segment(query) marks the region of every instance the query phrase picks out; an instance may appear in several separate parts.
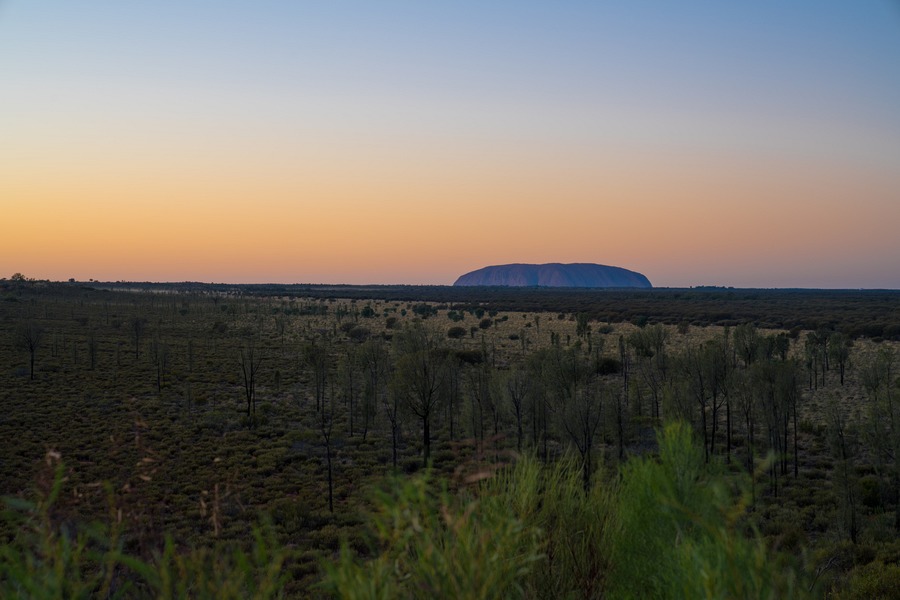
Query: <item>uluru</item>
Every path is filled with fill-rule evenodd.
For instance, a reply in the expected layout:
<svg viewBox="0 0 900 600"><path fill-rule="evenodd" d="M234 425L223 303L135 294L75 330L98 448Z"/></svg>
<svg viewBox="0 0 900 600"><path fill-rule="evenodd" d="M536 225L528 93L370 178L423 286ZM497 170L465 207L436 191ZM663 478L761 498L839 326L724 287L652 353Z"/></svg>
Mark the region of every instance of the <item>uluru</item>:
<svg viewBox="0 0 900 600"><path fill-rule="evenodd" d="M453 286L496 286L519 287L560 287L583 288L652 288L651 284L647 277L640 273L619 267L588 263L574 263L518 264L489 266L464 274L457 279Z"/></svg>

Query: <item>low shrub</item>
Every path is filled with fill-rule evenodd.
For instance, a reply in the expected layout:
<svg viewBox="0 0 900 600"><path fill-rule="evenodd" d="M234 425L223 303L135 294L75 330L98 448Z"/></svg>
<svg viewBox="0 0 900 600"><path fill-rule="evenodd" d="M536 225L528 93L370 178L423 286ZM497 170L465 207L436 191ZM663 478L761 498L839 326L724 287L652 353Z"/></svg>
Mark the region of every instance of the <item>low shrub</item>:
<svg viewBox="0 0 900 600"><path fill-rule="evenodd" d="M468 333L467 328L459 326L455 326L448 329L447 333L447 337L453 339L460 339L465 337Z"/></svg>
<svg viewBox="0 0 900 600"><path fill-rule="evenodd" d="M900 565L886 565L880 562L876 561L853 570L848 580L846 589L838 592L834 597L843 600L870 600L896 598L900 587Z"/></svg>

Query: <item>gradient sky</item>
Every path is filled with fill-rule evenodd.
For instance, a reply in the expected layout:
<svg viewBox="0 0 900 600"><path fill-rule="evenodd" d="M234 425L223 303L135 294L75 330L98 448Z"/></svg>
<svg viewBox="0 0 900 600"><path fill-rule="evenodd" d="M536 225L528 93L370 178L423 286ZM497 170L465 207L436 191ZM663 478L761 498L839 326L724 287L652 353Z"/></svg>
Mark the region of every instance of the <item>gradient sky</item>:
<svg viewBox="0 0 900 600"><path fill-rule="evenodd" d="M598 262L641 271L657 286L725 285L742 287L900 288L900 1L882 0L721 2L339 1L308 2L0 0L0 277L19 272L41 279L345 283L452 283L459 274L487 265L514 262Z"/></svg>

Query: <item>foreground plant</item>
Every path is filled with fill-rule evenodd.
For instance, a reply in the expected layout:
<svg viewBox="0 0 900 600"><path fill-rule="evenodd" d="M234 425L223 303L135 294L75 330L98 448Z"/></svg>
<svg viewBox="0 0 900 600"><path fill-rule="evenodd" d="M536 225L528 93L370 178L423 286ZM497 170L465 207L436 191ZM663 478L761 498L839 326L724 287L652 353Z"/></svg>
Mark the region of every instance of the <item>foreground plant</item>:
<svg viewBox="0 0 900 600"><path fill-rule="evenodd" d="M584 491L579 461L566 459L547 467L528 457L500 471L482 483L474 497L467 491L452 497L422 477L397 483L395 491L379 495L372 525L375 536L374 558L359 560L345 546L337 562L326 566L325 589L338 597L352 599L435 597L474 598L554 597L575 598L804 598L809 591L790 558L768 548L760 535L744 526L747 493L735 494L732 480L711 472L687 425L676 422L659 433L659 457L633 459L623 469L618 482Z"/></svg>
<svg viewBox="0 0 900 600"><path fill-rule="evenodd" d="M289 551L279 544L268 527L255 528L252 548L249 552L233 546L179 550L170 536L161 551L146 560L123 551L126 535L121 515L110 501L109 523L84 524L65 521L57 516L55 506L65 481L63 464L58 453L48 452L46 462L50 476L38 486L36 499L5 498L2 516L3 530L16 532L0 546L0 598L70 599L89 598L251 598L260 599L281 597L285 578L283 567Z"/></svg>
<svg viewBox="0 0 900 600"><path fill-rule="evenodd" d="M799 580L798 571L789 558L767 547L761 536L742 527L748 495L745 491L736 497L722 476L715 475L705 463L703 452L693 441L689 427L682 423L672 423L659 436L659 460L650 458L634 459L625 466L614 502L612 524L605 537L611 565L609 596L619 598L804 598L809 591Z"/></svg>
<svg viewBox="0 0 900 600"><path fill-rule="evenodd" d="M507 510L503 510L491 499L480 500L465 496L453 496L445 490L438 491L427 476L396 482L394 490L378 495L371 525L374 534L377 556L365 562L357 560L345 544L336 563L325 563L326 576L322 587L333 595L349 599L438 598L474 599L479 598L516 598L527 597L521 582L539 558L537 529L527 527Z"/></svg>

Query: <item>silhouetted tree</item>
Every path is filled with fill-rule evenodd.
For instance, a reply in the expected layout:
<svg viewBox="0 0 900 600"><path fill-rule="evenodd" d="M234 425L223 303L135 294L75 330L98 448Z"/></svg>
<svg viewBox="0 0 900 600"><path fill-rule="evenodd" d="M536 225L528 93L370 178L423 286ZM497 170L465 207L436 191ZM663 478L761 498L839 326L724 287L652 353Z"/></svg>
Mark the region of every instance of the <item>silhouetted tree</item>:
<svg viewBox="0 0 900 600"><path fill-rule="evenodd" d="M580 338L584 338L588 336L591 330L591 327L589 323L590 319L589 314L581 312L576 314L576 335Z"/></svg>
<svg viewBox="0 0 900 600"><path fill-rule="evenodd" d="M840 380L840 385L844 385L845 374L846 368L850 358L852 343L850 339L839 332L835 332L830 337L828 346L829 354L832 361L837 364L839 370Z"/></svg>
<svg viewBox="0 0 900 600"><path fill-rule="evenodd" d="M358 397L362 383L362 379L359 375L358 370L358 366L360 361L358 352L355 347L348 345L341 356L338 367L338 378L341 384L342 392L344 399L348 406L347 410L348 418L349 436L353 438L354 432L354 416Z"/></svg>
<svg viewBox="0 0 900 600"><path fill-rule="evenodd" d="M840 514L843 526L846 530L851 541L855 544L858 540L859 528L857 517L857 495L856 491L857 479L854 461L856 450L856 441L852 431L848 426L846 418L836 402L827 407L826 415L828 420L828 436L831 448L832 454L836 461L834 475L836 491L839 501Z"/></svg>
<svg viewBox="0 0 900 600"><path fill-rule="evenodd" d="M98 348L98 343L94 332L92 330L88 335L87 341L90 369L94 371L96 364L96 360Z"/></svg>
<svg viewBox="0 0 900 600"><path fill-rule="evenodd" d="M360 346L359 353L359 358L364 374L364 384L362 402L363 424L363 440L367 437L371 419L375 416L379 400L387 397L385 389L388 380L389 364L389 356L383 342L379 339L369 339Z"/></svg>
<svg viewBox="0 0 900 600"><path fill-rule="evenodd" d="M397 335L397 355L394 382L395 388L409 409L421 421L423 446L423 462L426 466L430 458L432 417L441 399L440 392L446 377L446 352L438 348L432 335L419 323L407 329Z"/></svg>
<svg viewBox="0 0 900 600"><path fill-rule="evenodd" d="M243 378L246 401L247 401L247 416L251 421L251 425L255 419L257 375L262 361L262 354L255 346L252 340L248 340L241 349L240 354L240 361L241 371Z"/></svg>
<svg viewBox="0 0 900 600"><path fill-rule="evenodd" d="M304 350L304 359L307 365L311 368L313 377L316 406L318 412L325 403L326 383L328 373L329 355L329 348L327 342L313 339L306 346Z"/></svg>
<svg viewBox="0 0 900 600"><path fill-rule="evenodd" d="M744 366L748 367L754 363L758 355L759 345L759 337L756 328L751 324L741 324L735 328L733 341L735 350L737 354L743 362Z"/></svg>
<svg viewBox="0 0 900 600"><path fill-rule="evenodd" d="M513 409L514 415L516 420L517 440L517 451L522 452L523 432L523 413L530 387L530 381L527 372L518 368L514 368L506 377L505 381L507 394Z"/></svg>
<svg viewBox="0 0 900 600"><path fill-rule="evenodd" d="M17 326L15 337L15 344L20 349L28 352L30 361L30 379L34 380L34 371L35 355L43 340L44 335L44 331L41 325L32 321L27 321Z"/></svg>
<svg viewBox="0 0 900 600"><path fill-rule="evenodd" d="M154 363L156 371L156 380L158 393L161 393L161 384L168 366L169 352L168 346L160 341L158 337L154 337L151 343L151 353Z"/></svg>
<svg viewBox="0 0 900 600"><path fill-rule="evenodd" d="M592 452L602 420L602 397L606 391L596 382L580 387L575 395L562 409L559 413L560 420L563 429L578 451L582 461L582 476L584 489L589 490L594 467Z"/></svg>
<svg viewBox="0 0 900 600"><path fill-rule="evenodd" d="M323 405L319 414L319 420L320 432L322 436L326 452L326 461L328 492L328 502L329 512L334 513L333 500L333 476L332 453L332 435L335 416L335 398L334 385L332 382L328 401Z"/></svg>
<svg viewBox="0 0 900 600"><path fill-rule="evenodd" d="M135 358L138 359L140 355L140 343L144 333L146 324L146 320L138 316L134 316L130 321L132 337L135 349Z"/></svg>

